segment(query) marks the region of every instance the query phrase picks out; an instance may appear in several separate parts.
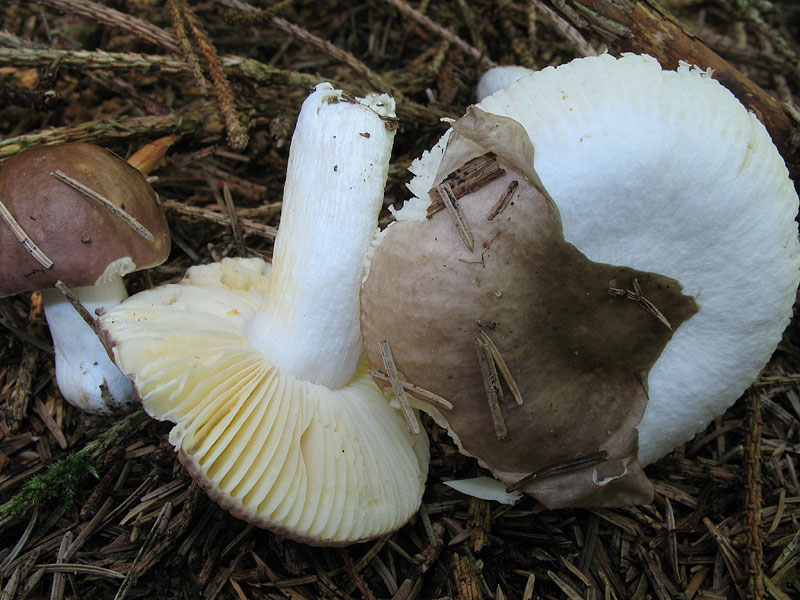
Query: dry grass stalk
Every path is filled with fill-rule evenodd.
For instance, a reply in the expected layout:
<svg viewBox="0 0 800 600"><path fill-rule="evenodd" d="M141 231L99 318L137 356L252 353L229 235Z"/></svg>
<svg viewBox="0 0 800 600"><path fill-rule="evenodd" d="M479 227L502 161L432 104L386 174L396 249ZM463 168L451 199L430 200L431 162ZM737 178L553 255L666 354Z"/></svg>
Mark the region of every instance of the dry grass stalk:
<svg viewBox="0 0 800 600"><path fill-rule="evenodd" d="M614 288L608 288L608 294L614 296L620 296L624 297L628 300L634 302L643 308L647 312L653 316L669 330L672 331L672 327L669 321L664 315L652 302L642 295L642 291L638 281L635 277L633 280L633 290Z"/></svg>
<svg viewBox="0 0 800 600"><path fill-rule="evenodd" d="M521 489L540 478L586 465L600 462L605 459L607 455L607 451L600 451L588 455L550 465L537 470L529 474L506 488L506 492L513 492ZM635 527L630 529L636 531ZM621 519L619 516L614 518Z"/></svg>
<svg viewBox="0 0 800 600"><path fill-rule="evenodd" d="M115 28L119 28L172 53L179 54L180 50L172 35L146 21L137 18L109 7L103 4L89 0L37 0L38 2L69 14L79 15L91 20L95 20Z"/></svg>
<svg viewBox="0 0 800 600"><path fill-rule="evenodd" d="M229 216L215 211L187 205L181 202L166 199L162 199L162 204L167 211L173 211L193 218L206 220L210 222L232 227ZM278 230L274 227L248 219L238 219L239 225L243 233L255 235L268 239L274 239Z"/></svg>
<svg viewBox="0 0 800 600"><path fill-rule="evenodd" d="M113 215L121 220L129 227L139 235L145 239L152 242L154 238L151 232L122 208L116 205L100 194L89 187L83 184L60 170L55 170L52 173L56 178L99 204Z"/></svg>
<svg viewBox="0 0 800 600"><path fill-rule="evenodd" d="M441 199L457 230L465 246L469 252L474 252L474 236L456 197L454 191L446 180L434 188Z"/></svg>
<svg viewBox="0 0 800 600"><path fill-rule="evenodd" d="M444 398L419 386L403 380L398 381L405 391L418 398L432 404L438 408L449 410L453 409L453 404ZM370 375L383 381L390 382L389 375L381 371L373 370L368 370Z"/></svg>
<svg viewBox="0 0 800 600"><path fill-rule="evenodd" d="M41 266L48 270L55 263L45 254L25 231L4 204L0 201L0 216L26 250L38 261Z"/></svg>
<svg viewBox="0 0 800 600"><path fill-rule="evenodd" d="M90 328L94 331L96 331L96 324L94 316L86 309L75 295L66 285L63 281L60 280L55 283L55 287L72 306Z"/></svg>
<svg viewBox="0 0 800 600"><path fill-rule="evenodd" d="M411 6L403 0L385 0L394 6L403 13L460 49L482 64L486 69L497 65L490 59L482 52L472 46L464 40Z"/></svg>

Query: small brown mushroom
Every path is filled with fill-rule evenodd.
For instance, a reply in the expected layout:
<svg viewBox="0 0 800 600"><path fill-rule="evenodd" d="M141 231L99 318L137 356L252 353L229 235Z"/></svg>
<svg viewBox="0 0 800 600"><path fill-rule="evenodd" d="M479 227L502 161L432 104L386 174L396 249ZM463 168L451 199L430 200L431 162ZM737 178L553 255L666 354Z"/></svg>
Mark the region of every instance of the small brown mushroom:
<svg viewBox="0 0 800 600"><path fill-rule="evenodd" d="M0 251L0 296L41 289L56 353L56 378L63 395L72 404L92 412L106 412L116 405L123 405L134 400L131 384L112 363L92 330L54 286L60 281L70 288L81 303L93 314L102 313L128 297L121 277L133 271L158 265L168 257L170 245L167 223L154 191L140 172L106 149L85 142L34 147L12 157L0 169Z"/></svg>

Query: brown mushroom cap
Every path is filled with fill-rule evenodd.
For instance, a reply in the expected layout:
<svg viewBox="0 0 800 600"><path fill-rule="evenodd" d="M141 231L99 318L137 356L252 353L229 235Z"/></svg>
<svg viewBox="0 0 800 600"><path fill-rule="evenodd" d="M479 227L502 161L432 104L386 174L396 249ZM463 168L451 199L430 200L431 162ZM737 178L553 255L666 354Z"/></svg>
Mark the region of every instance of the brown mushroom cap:
<svg viewBox="0 0 800 600"><path fill-rule="evenodd" d="M54 264L47 270L20 242L6 222L0 222L0 255L4 264L0 271L0 296L50 287L60 279L71 287L93 286L112 262L128 257L130 261L121 261L122 274L160 264L168 256L170 245L167 223L155 193L140 172L106 149L88 143L66 143L29 149L8 159L0 170L0 200L22 229ZM129 214L152 234L152 240L147 239L102 205L55 176L54 171L59 171L96 192Z"/></svg>
<svg viewBox="0 0 800 600"><path fill-rule="evenodd" d="M505 174L458 200L474 239L474 251L469 251L446 209L420 221L400 221L390 227L372 259L368 277L362 293L362 324L369 362L376 368L381 364L379 344L388 340L401 378L451 400L455 408L441 412L451 433L464 451L481 459L507 486L540 469L602 451L607 452L606 460L528 485L524 489L551 507L621 504L649 501L653 491L637 460L637 427L647 403L647 373L673 334L670 329L639 302L609 294L610 289L632 288L635 279L643 294L669 321L674 330L697 310L676 281L660 275L592 262L564 239L558 209L530 180L537 177L498 157ZM507 389L500 407L507 430L504 440L497 437L476 349L476 337L487 335L502 355L522 393L523 404L518 406ZM512 120L474 112L468 116L485 146L465 144L473 151L455 154L465 161L492 148L492 128L499 128L504 145L516 138L524 147L517 156L533 155L529 140ZM514 181L518 186L509 205L491 220L486 217Z"/></svg>

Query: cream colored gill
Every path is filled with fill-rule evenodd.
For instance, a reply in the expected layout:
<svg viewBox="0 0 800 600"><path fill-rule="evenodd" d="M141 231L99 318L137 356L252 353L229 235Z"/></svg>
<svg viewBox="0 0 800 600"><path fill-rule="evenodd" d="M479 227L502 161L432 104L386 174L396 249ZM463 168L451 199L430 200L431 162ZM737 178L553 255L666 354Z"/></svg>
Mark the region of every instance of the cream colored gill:
<svg viewBox="0 0 800 600"><path fill-rule="evenodd" d="M350 382L336 390L301 380L279 369L251 344L243 331L259 306L261 290L268 288L269 265L258 259L226 259L218 264L191 268L182 282L138 294L100 320L118 366L132 378L145 408L151 416L176 422L169 437L188 469L218 503L238 517L297 539L319 544L341 544L372 538L402 526L419 507L427 469L428 444L426 436L411 435L398 411L392 408L367 372L367 363L362 357Z"/></svg>

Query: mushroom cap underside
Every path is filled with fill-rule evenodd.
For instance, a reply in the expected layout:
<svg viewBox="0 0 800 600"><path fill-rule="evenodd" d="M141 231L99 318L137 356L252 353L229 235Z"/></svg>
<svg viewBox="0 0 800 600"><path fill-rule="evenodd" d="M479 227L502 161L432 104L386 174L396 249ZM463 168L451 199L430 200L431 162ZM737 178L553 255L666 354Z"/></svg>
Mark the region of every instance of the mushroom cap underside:
<svg viewBox="0 0 800 600"><path fill-rule="evenodd" d="M170 246L169 234L165 216L155 193L141 173L111 152L98 146L77 142L31 148L8 159L0 170L0 200L32 241L54 264L48 269L36 260L5 223L0 223L0 255L7 267L0 270L0 296L53 286L60 279L71 287L93 286L114 261L121 274L158 265L168 257ZM129 214L152 235L152 240L147 239L106 208L58 178L56 170L96 192Z"/></svg>
<svg viewBox="0 0 800 600"><path fill-rule="evenodd" d="M364 360L349 383L338 391L305 382L280 372L249 342L243 330L258 309L269 277L270 265L259 259L225 259L221 263L191 268L182 282L138 294L99 319L100 331L119 368L132 378L146 411L156 418L176 422L169 436L182 461L215 501L239 518L300 541L318 545L337 545L370 539L402 526L418 509L427 471L428 449L426 436L411 436L403 420L368 375Z"/></svg>
<svg viewBox="0 0 800 600"><path fill-rule="evenodd" d="M565 240L592 262L626 267L674 279L697 304L700 311L676 331L648 374L649 399L639 427L639 461L647 465L692 437L734 402L756 377L773 352L790 318L800 274L800 250L795 219L799 201L782 159L762 124L706 72L682 64L677 71L663 71L653 57L626 54L620 59L605 55L576 61L527 76L484 100L478 107L488 113L512 119L521 125L535 158L526 170L533 171L559 211ZM471 156L455 151L445 163L442 159L453 129L410 167L416 177L407 185L414 195L397 214L398 221L424 218L429 190ZM501 156L503 143L492 149Z"/></svg>

